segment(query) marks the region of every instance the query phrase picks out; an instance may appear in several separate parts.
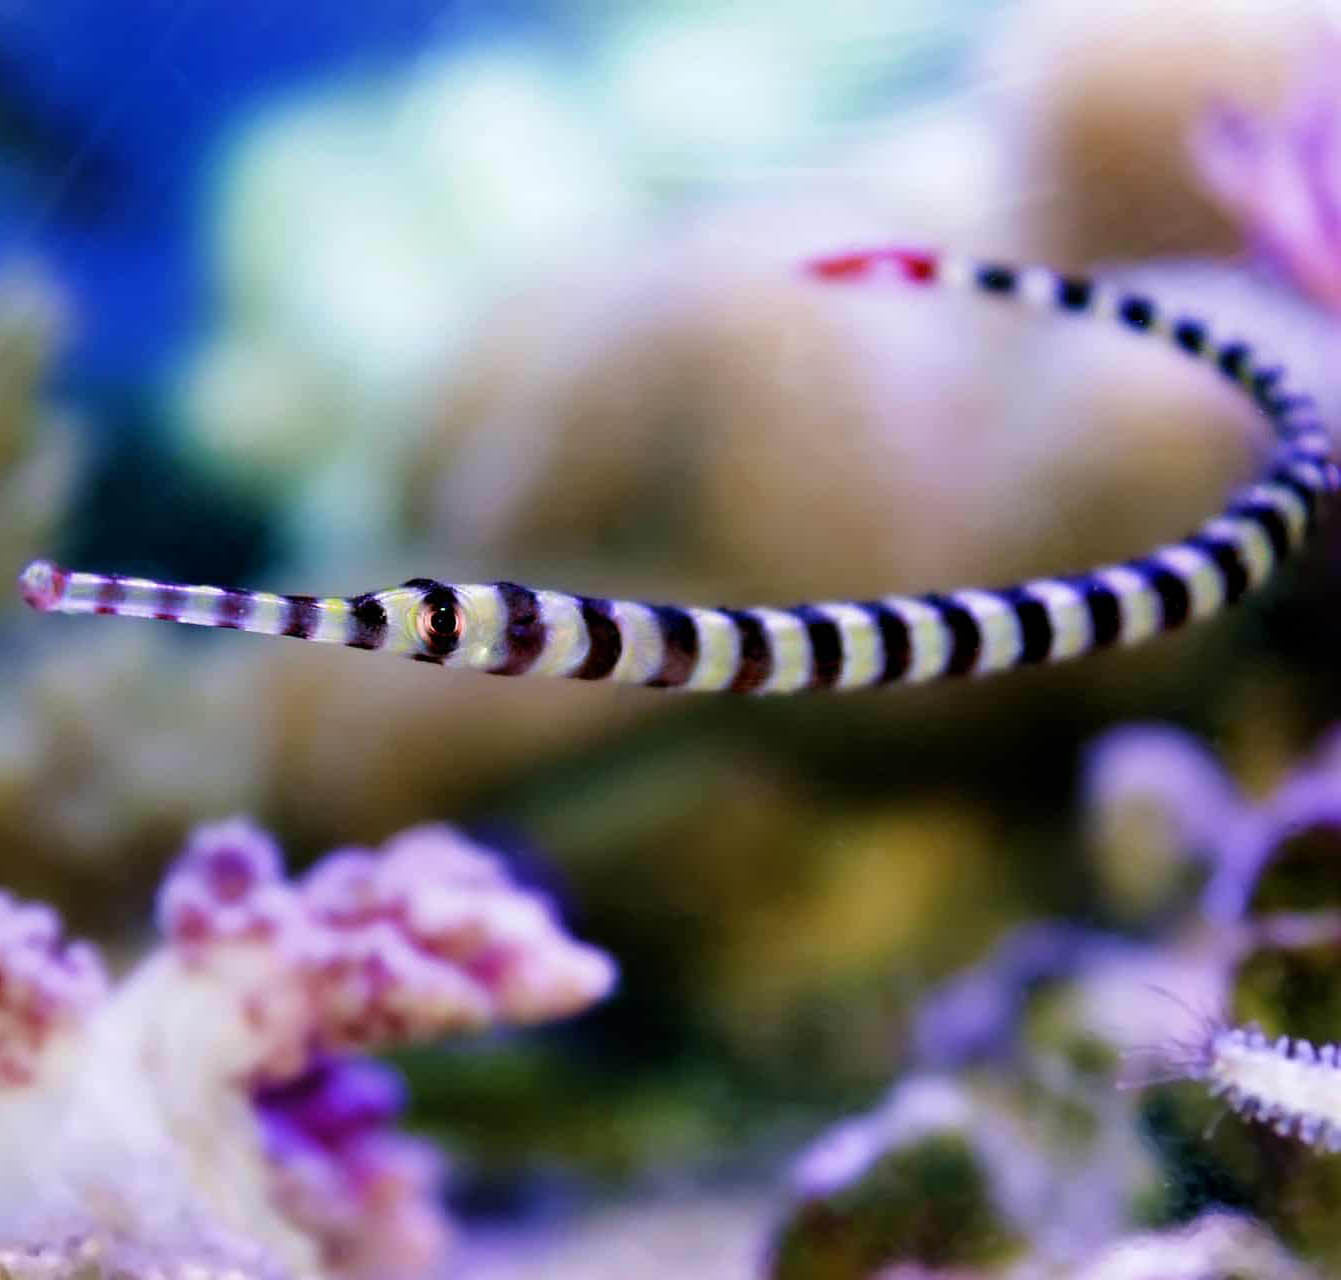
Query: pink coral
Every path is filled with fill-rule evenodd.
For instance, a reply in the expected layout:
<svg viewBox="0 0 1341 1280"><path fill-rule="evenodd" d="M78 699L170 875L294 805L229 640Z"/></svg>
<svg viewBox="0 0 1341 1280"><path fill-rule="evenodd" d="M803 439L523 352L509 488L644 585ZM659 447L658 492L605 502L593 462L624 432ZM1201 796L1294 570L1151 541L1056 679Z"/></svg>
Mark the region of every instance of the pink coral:
<svg viewBox="0 0 1341 1280"><path fill-rule="evenodd" d="M282 880L274 843L242 822L201 828L164 885L158 909L163 930L189 963L206 967L235 943L257 942L275 947L288 983L300 989L306 1002L307 1040L325 1050L383 1047L501 1023L534 1023L570 1016L610 993L615 969L604 954L569 938L543 898L516 887L496 860L445 825L416 827L390 840L381 853L345 848L327 856L296 886Z"/></svg>
<svg viewBox="0 0 1341 1280"><path fill-rule="evenodd" d="M21 903L0 891L0 1087L31 1084L43 1055L53 1039L74 1028L105 997L108 981L99 956L88 944L64 940L59 916L45 905Z"/></svg>
<svg viewBox="0 0 1341 1280"><path fill-rule="evenodd" d="M1263 119L1231 103L1218 106L1208 116L1194 140L1194 152L1203 181L1220 203L1243 224L1257 250L1308 296L1332 310L1341 308L1341 94L1336 73L1341 66L1341 37L1332 34L1313 55L1313 63L1298 76L1293 94L1276 120Z"/></svg>
<svg viewBox="0 0 1341 1280"><path fill-rule="evenodd" d="M160 890L157 915L160 928L167 939L184 948L204 948L207 944L240 939L274 938L285 922L294 895L283 879L281 854L275 842L266 834L242 819L197 828Z"/></svg>
<svg viewBox="0 0 1341 1280"><path fill-rule="evenodd" d="M165 940L111 993L94 952L65 940L53 911L0 897L0 1145L24 1150L24 1160L0 1161L0 1277L144 1274L271 1280L413 1280L439 1269L451 1234L439 1204L443 1167L434 1148L398 1131L404 1088L394 1070L355 1055L358 1049L391 1047L500 1024L531 1023L575 1014L610 993L616 970L606 954L570 938L544 898L517 885L498 860L446 826L422 826L392 839L382 850L337 850L296 883L285 878L278 845L251 823L237 819L197 829L160 889L158 916Z"/></svg>

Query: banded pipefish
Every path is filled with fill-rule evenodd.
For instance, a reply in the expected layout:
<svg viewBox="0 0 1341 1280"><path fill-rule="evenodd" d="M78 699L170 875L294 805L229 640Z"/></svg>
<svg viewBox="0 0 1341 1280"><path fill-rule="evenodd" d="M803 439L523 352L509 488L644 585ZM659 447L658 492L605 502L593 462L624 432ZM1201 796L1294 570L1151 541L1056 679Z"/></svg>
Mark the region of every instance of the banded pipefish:
<svg viewBox="0 0 1341 1280"><path fill-rule="evenodd" d="M39 611L154 618L401 653L420 661L502 675L545 675L704 691L788 693L811 689L846 689L1001 671L1031 663L1059 661L1115 645L1130 645L1218 612L1267 580L1282 560L1306 543L1324 499L1341 485L1329 437L1311 398L1289 387L1283 367L1263 361L1247 342L1214 337L1207 323L1163 311L1153 299L1078 277L895 247L820 257L803 268L813 280L850 284L893 282L920 289L942 286L1108 322L1144 338L1159 337L1184 355L1209 363L1243 392L1273 426L1277 442L1260 479L1234 495L1224 510L1183 539L1131 560L1067 577L1038 578L1011 587L773 607L713 608L592 598L511 584L458 585L423 579L353 597L318 598L180 585L63 570L46 561L33 562L19 578L24 598Z"/></svg>

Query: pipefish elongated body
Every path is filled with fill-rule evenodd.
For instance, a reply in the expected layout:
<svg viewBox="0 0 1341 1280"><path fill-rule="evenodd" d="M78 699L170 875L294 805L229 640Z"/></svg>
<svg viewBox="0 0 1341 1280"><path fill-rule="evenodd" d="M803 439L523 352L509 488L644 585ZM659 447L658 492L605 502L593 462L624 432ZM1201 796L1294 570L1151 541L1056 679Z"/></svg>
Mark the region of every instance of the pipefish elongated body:
<svg viewBox="0 0 1341 1280"><path fill-rule="evenodd" d="M1201 320L1165 313L1153 299L1039 267L1019 268L924 252L887 248L829 256L804 267L815 280L853 284L888 279L916 287L956 287L1063 313L1107 321L1139 335L1162 338L1184 355L1207 362L1235 384L1268 419L1278 442L1260 479L1235 494L1223 511L1184 538L1138 558L1071 576L1033 579L1011 587L773 607L712 608L577 596L507 583L456 585L423 579L353 597L318 598L159 583L135 578L73 572L37 560L19 578L24 599L39 611L152 618L401 653L420 661L502 675L545 675L704 691L788 693L811 689L846 689L1001 671L1028 664L1063 660L1115 645L1130 645L1218 612L1267 580L1308 538L1325 497L1341 487L1329 437L1309 397L1290 389L1282 367L1264 364L1246 342L1216 338Z"/></svg>

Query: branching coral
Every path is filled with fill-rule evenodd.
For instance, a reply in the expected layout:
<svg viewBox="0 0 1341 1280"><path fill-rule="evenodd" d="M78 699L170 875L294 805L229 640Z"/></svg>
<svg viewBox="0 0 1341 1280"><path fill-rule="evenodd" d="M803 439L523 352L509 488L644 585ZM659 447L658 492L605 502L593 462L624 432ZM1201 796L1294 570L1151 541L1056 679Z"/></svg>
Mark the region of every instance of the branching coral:
<svg viewBox="0 0 1341 1280"><path fill-rule="evenodd" d="M609 993L616 975L606 955L569 937L543 900L515 884L496 860L447 827L423 826L394 837L380 852L342 849L296 883L284 879L277 845L251 824L236 820L198 829L162 887L158 915L166 939L111 994L97 958L85 945L63 941L53 912L0 900L0 1142L11 1155L0 1163L0 1273L15 1280L92 1274L176 1277L338 1277L342 1280L409 1280L439 1269L450 1233L437 1201L442 1170L435 1150L395 1129L404 1098L396 1074L354 1054L497 1025L540 1022L578 1012Z"/></svg>
<svg viewBox="0 0 1341 1280"><path fill-rule="evenodd" d="M1273 995L1285 999L1290 966L1312 947L1331 955L1337 939L1337 901L1327 892L1341 831L1341 763L1334 738L1312 760L1286 777L1269 796L1254 802L1245 797L1198 744L1173 730L1135 726L1111 735L1098 744L1090 762L1091 809L1106 862L1117 861L1162 845L1161 861L1193 856L1206 866L1206 885L1201 898L1202 913L1223 935L1237 933L1242 943L1225 947L1226 1000L1254 986L1253 956L1266 957ZM1337 1050L1334 1044L1266 1032L1256 1025L1234 1027L1207 1016L1195 1037L1183 1045L1170 1045L1156 1055L1158 1076L1199 1081L1243 1116L1325 1151L1341 1151L1341 1115L1337 1109ZM1324 1031L1325 1017L1306 1029ZM1288 1023L1292 1009L1272 1020Z"/></svg>
<svg viewBox="0 0 1341 1280"><path fill-rule="evenodd" d="M1088 809L1101 864L1108 866L1130 858L1144 865L1200 861L1207 873L1200 908L1217 925L1241 921L1262 889L1263 870L1288 846L1307 834L1341 830L1341 739L1324 743L1312 760L1290 773L1270 795L1254 803L1198 742L1183 733L1160 726L1135 725L1118 730L1099 740L1091 751L1087 775ZM1305 903L1279 901L1265 905L1299 907Z"/></svg>
<svg viewBox="0 0 1341 1280"><path fill-rule="evenodd" d="M913 1068L877 1109L834 1130L799 1164L794 1205L777 1235L776 1276L866 1277L878 1265L918 1277L929 1267L968 1266L972 1275L1159 1280L1177 1276L1312 1276L1275 1237L1310 1262L1336 1265L1341 1247L1332 1224L1339 1172L1325 1154L1341 1150L1335 964L1341 921L1334 869L1341 846L1341 753L1334 738L1262 797L1247 796L1201 742L1164 726L1132 724L1102 737L1089 752L1084 792L1102 896L1128 930L1036 921L1007 934L979 965L929 993L913 1016L908 1045ZM1228 1107L1253 1124L1214 1123ZM1173 1229L1132 1236L1133 1227L1163 1223ZM1156 1092L1146 1086L1185 1081L1200 1085ZM1256 1218L1221 1214L1216 1206L1250 1211Z"/></svg>

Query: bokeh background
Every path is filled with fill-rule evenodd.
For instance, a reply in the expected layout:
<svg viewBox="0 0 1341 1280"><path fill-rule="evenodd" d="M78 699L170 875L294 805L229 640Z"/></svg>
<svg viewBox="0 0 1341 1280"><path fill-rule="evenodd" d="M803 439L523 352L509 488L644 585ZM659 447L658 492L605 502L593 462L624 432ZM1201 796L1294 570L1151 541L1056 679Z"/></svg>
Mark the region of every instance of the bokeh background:
<svg viewBox="0 0 1341 1280"><path fill-rule="evenodd" d="M317 594L355 593L414 577L521 580L597 594L744 604L994 583L1133 554L1198 522L1250 468L1262 427L1212 375L1126 337L961 300L817 290L790 270L806 254L861 242L906 242L1108 272L1275 345L1328 406L1341 405L1341 101L1324 5L1296 0L858 0L701 3L506 0L16 0L0 8L0 565L9 576L38 554L79 568ZM1015 1115L1037 1160L1087 1188L1096 1244L1228 1206L1261 1219L1298 1254L1336 1265L1337 1176L1228 1122L1230 1147L1177 1157L1205 1121L1108 1089L1084 1096L1103 1147L1061 1156L1018 1049L955 1048L927 1022L929 991L1016 945L989 1011L1029 1021L1013 1001L1106 962L1140 972L1190 926L1213 935L1201 891L1213 838L1169 816L1223 811L1177 771L1205 747L1248 795L1265 795L1321 741L1340 710L1337 534L1239 612L1148 648L976 684L767 703L483 677L258 637L26 614L12 592L0 605L0 878L124 956L143 944L158 878L193 824L245 812L277 834L294 864L431 819L457 822L556 897L575 931L612 951L623 971L618 996L576 1023L405 1055L417 1124L451 1152L461 1275L863 1276L893 1264L992 1269L1022 1241L1066 1255L1017 1204L978 1241L957 1209L922 1220L964 1166L889 1170L836 1209L796 1169L798 1153L842 1117L884 1106L939 1115L946 1097L898 1092L912 1072L965 1100ZM1309 951L1307 992L1267 964L1250 1013L1324 1039L1335 941ZM1177 725L1176 767L1095 774L1096 743L1131 722ZM1050 1010L1031 1044L1078 1043L1077 1014ZM1326 886L1331 810L1315 821L1309 873Z"/></svg>

